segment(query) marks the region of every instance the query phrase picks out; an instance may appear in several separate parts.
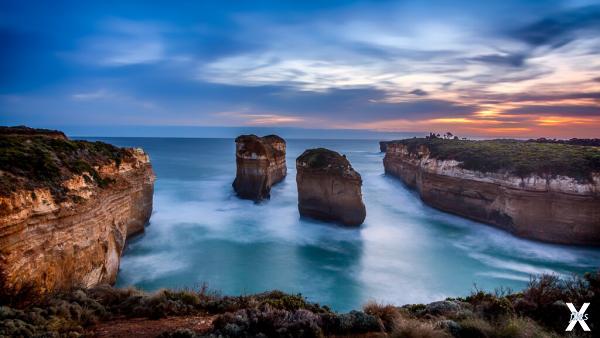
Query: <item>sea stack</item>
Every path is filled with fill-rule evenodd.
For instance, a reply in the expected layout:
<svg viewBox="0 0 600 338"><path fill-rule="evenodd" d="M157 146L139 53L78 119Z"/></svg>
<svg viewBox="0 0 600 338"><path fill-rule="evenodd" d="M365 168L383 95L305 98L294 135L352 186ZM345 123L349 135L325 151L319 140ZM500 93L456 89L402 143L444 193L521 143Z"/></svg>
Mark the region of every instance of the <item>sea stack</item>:
<svg viewBox="0 0 600 338"><path fill-rule="evenodd" d="M253 135L241 135L235 139L236 145L236 158L237 170L236 177L233 183L233 187L237 194L240 198L258 201L270 198L270 190L273 185L283 180L287 174L287 170L285 157L286 153L286 143L284 139L276 135L271 135L260 137Z"/></svg>
<svg viewBox="0 0 600 338"><path fill-rule="evenodd" d="M362 181L360 174L354 170L346 157L334 151L324 148L308 149L296 159L298 196L298 206L300 215L322 220L338 222L350 226L357 226L362 224L366 216L366 210L363 202L361 189Z"/></svg>
<svg viewBox="0 0 600 338"><path fill-rule="evenodd" d="M148 156L139 148L119 148L106 143L69 140L63 133L56 131L18 127L0 127L0 199L0 299L5 296L29 294L36 295L67 289L75 285L90 287L98 284L115 282L121 256L127 237L144 230L152 211L154 174Z"/></svg>

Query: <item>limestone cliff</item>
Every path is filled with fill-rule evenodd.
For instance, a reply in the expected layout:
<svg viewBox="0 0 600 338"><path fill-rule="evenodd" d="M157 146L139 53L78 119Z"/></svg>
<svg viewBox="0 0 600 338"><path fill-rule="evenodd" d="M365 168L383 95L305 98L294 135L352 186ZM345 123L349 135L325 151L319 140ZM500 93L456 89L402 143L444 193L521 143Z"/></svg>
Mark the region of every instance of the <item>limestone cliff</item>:
<svg viewBox="0 0 600 338"><path fill-rule="evenodd" d="M557 175L542 175L534 173L519 175L506 171L486 172L464 168L461 161L436 158L427 146L423 145L412 149L409 145L398 143L389 143L387 147L384 163L386 173L398 177L409 186L416 189L424 202L441 210L500 227L522 237L551 242L571 244L600 245L600 173L592 172L588 180L582 180L567 176ZM495 159L488 158L489 163ZM476 151L473 156L480 154ZM459 150L452 149L455 153Z"/></svg>
<svg viewBox="0 0 600 338"><path fill-rule="evenodd" d="M255 135L243 135L236 138L236 160L237 170L236 177L233 183L233 187L239 197L245 199L249 199L257 201L270 198L270 191L272 186L285 178L287 171L285 156L286 152L286 143L281 137L274 135L270 135L263 137L259 137Z"/></svg>
<svg viewBox="0 0 600 338"><path fill-rule="evenodd" d="M361 185L362 181L360 174L353 169L346 157L327 149L319 148L307 150L296 159L297 174L296 178L298 191L298 206L300 215L328 221L336 221L346 225L356 226L362 224L366 216L366 209L362 199Z"/></svg>
<svg viewBox="0 0 600 338"><path fill-rule="evenodd" d="M13 133L0 133L0 255L0 286L4 294L35 293L44 293L77 285L89 287L102 283L113 283L116 278L121 254L128 236L143 231L152 211L154 174L148 157L143 150L119 148L99 142L72 141L53 135Z"/></svg>
<svg viewBox="0 0 600 338"><path fill-rule="evenodd" d="M385 153L387 149L387 145L392 142L394 141L380 141L379 144L380 148L380 152L384 152Z"/></svg>

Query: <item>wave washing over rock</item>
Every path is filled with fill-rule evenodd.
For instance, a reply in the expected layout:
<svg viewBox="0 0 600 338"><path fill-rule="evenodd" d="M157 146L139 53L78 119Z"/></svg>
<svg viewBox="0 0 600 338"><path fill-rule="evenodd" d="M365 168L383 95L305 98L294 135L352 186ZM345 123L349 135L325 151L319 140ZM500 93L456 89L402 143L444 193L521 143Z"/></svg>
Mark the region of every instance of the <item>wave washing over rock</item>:
<svg viewBox="0 0 600 338"><path fill-rule="evenodd" d="M432 140L410 140L388 143L384 163L386 173L400 178L404 183L418 191L422 200L428 204L441 210L500 227L518 236L550 242L570 244L600 245L600 172L591 171L583 178L557 174L546 174L534 171L535 167L521 169L520 176L510 170L490 170L482 171L464 167L464 162L451 158L463 150L450 143L455 142L482 142L478 141ZM432 154L431 146L441 147L444 142L449 154ZM514 143L506 146L520 147L526 143ZM572 158L570 166L579 166L576 162L577 158ZM474 157L481 154L480 149L478 153L472 153ZM481 160L493 162L492 158L486 159ZM542 168L544 164L534 163Z"/></svg>
<svg viewBox="0 0 600 338"><path fill-rule="evenodd" d="M119 267L120 258L127 238L133 234L143 231L152 211L154 174L148 157L142 149L123 149L99 142L70 141L62 133L41 131L27 128L5 128L0 135L0 281L2 294L43 293L64 289L77 285L89 287L102 283L114 283Z"/></svg>

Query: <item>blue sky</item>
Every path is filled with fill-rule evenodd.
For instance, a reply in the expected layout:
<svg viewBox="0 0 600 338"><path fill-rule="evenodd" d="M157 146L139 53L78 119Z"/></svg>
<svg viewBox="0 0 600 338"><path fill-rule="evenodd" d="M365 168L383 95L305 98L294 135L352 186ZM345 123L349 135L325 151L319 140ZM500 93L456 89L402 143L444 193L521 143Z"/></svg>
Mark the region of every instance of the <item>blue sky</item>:
<svg viewBox="0 0 600 338"><path fill-rule="evenodd" d="M5 1L0 2L0 124L19 124L85 131L117 129L126 133L142 126L157 133L164 126L354 129L394 132L452 131L464 135L513 136L600 137L600 3L596 1L298 1L154 1L150 2L98 1Z"/></svg>

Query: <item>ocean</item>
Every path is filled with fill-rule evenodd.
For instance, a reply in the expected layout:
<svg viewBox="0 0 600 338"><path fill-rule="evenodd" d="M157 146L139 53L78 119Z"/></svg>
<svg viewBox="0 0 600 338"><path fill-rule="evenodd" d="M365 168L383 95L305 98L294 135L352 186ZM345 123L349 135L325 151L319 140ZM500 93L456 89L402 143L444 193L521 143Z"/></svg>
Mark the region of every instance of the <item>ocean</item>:
<svg viewBox="0 0 600 338"><path fill-rule="evenodd" d="M424 303L449 297L466 296L475 289L492 290L502 287L518 290L526 286L532 274L552 273L567 277L571 274L594 270L600 266L600 249L547 244L518 238L498 229L438 211L425 205L416 194L395 178L385 175L378 143L374 140L287 140L287 156L288 174L285 180L272 188L270 200L258 204L237 198L231 185L235 176L235 144L233 139L167 138L91 138L122 146L143 147L150 156L156 175L153 215L145 232L129 241L122 258L116 286L135 286L148 291L163 288L197 288L206 283L210 289L232 295L247 294L276 289L292 293L300 293L312 301L328 305L338 311L356 310L369 301L393 304ZM361 228L350 228L298 217L295 158L307 148L325 147L345 154L363 179L363 197L367 210L367 218Z"/></svg>

